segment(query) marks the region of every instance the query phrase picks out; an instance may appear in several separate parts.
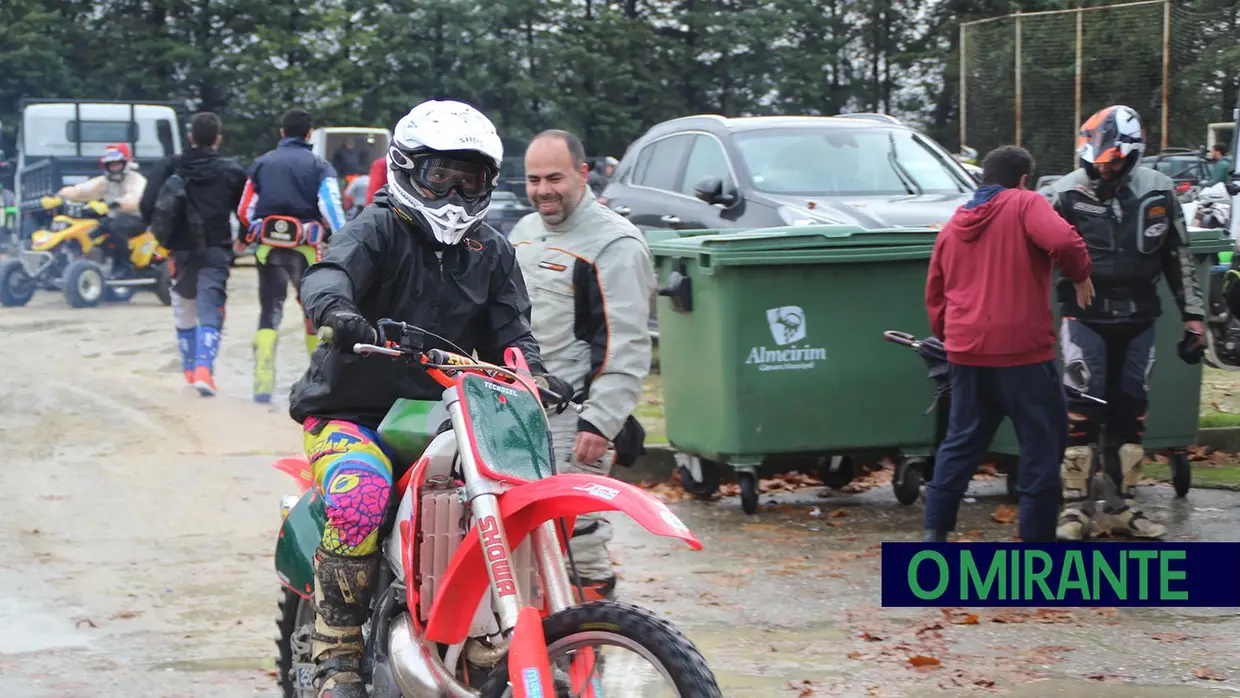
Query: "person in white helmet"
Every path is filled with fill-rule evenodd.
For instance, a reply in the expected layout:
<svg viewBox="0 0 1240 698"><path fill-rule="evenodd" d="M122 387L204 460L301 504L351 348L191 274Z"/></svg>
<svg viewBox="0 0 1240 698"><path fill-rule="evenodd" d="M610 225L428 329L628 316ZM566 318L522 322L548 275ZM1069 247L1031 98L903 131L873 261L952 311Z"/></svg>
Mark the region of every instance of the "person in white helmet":
<svg viewBox="0 0 1240 698"><path fill-rule="evenodd" d="M326 513L327 524L314 561L316 622L311 645L319 698L364 698L362 626L367 615L380 560L379 531L394 479L401 475L379 445L376 429L397 399L439 400L443 389L424 373L381 361L360 360L350 354L352 345L377 341L376 321L387 317L426 329L488 362L502 363L506 347L520 347L534 376L543 387L568 399L572 386L546 373L530 325L531 304L512 244L484 223L504 152L493 124L473 107L456 101L428 101L415 107L396 124L387 157L388 181L362 213L335 232L324 256L304 273L301 290L305 311L315 327L331 327L335 336L312 353L308 370L291 388L290 416L304 427L305 448ZM458 351L454 346L427 335L427 347Z"/></svg>

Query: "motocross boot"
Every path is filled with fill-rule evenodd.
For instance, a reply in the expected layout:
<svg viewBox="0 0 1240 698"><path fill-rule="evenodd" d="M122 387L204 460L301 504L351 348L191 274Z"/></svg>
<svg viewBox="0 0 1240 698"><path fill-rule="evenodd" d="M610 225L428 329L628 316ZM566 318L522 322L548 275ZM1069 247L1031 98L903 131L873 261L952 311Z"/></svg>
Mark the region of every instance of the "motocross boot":
<svg viewBox="0 0 1240 698"><path fill-rule="evenodd" d="M187 384L193 385L194 381L194 377L196 341L196 336L197 332L196 328L190 328L186 329L176 329L177 335L178 348L180 352L184 377Z"/></svg>
<svg viewBox="0 0 1240 698"><path fill-rule="evenodd" d="M213 377L214 362L218 353L220 338L220 330L214 327L206 326L199 326L196 331L196 344L195 363L193 377L193 385L203 397L216 396L217 390Z"/></svg>
<svg viewBox="0 0 1240 698"><path fill-rule="evenodd" d="M1166 533L1166 527L1149 519L1135 504L1135 488L1142 478L1143 472L1143 462L1145 454L1142 445L1129 443L1121 445L1118 452L1122 479L1118 506L1108 504L1107 509L1110 529L1113 534L1138 538L1161 539Z"/></svg>
<svg viewBox="0 0 1240 698"><path fill-rule="evenodd" d="M1060 514L1056 532L1059 541L1081 541L1087 532L1093 533L1093 502L1089 498L1088 478L1094 454L1092 446L1072 446L1067 448L1061 466L1064 507Z"/></svg>
<svg viewBox="0 0 1240 698"><path fill-rule="evenodd" d="M255 364L253 390L253 398L256 403L270 403L275 386L275 359L278 337L277 329L258 329L255 334L252 343Z"/></svg>
<svg viewBox="0 0 1240 698"><path fill-rule="evenodd" d="M319 546L314 559L315 581L314 602L316 613L312 642L312 660L315 664L314 683L319 692L317 698L368 698L363 678L364 642L361 629L370 611L370 604L380 560L379 553L361 557L334 555Z"/></svg>

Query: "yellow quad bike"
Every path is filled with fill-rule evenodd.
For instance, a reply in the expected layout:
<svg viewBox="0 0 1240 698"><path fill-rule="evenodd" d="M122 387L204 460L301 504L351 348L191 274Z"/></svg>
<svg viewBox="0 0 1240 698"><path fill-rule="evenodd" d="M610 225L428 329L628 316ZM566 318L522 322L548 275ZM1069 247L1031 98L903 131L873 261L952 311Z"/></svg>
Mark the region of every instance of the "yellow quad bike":
<svg viewBox="0 0 1240 698"><path fill-rule="evenodd" d="M108 237L99 230L101 221L110 209L104 202L66 202L59 197L49 196L41 200L44 210L57 211L49 228L33 231L28 249L22 250L17 257L0 264L0 305L12 307L28 304L36 290L61 290L68 305L75 308L92 307L104 301L126 301L136 289L150 289L164 305L171 305L171 284L168 251L160 245L149 230L129 240L130 257L133 273L118 277L111 258L102 247Z"/></svg>

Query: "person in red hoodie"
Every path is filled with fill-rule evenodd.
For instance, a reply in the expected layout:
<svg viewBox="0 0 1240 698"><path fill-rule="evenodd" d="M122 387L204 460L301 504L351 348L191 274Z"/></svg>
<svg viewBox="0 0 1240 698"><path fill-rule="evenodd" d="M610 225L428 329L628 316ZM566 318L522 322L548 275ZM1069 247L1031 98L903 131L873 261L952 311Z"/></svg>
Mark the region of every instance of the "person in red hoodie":
<svg viewBox="0 0 1240 698"><path fill-rule="evenodd" d="M942 340L948 355L951 397L947 434L938 451L933 477L927 486L924 531L926 541L944 541L955 526L960 501L987 452L1003 417L1011 419L1021 446L1018 491L1021 497L1019 535L1025 541L1055 541L1060 493L1060 464L1067 445L1068 428L1063 384L1055 362L1056 340L1051 304L1052 266L1073 283L1079 300L1087 306L1093 295L1090 257L1081 236L1056 213L1047 199L1026 187L1035 165L1031 153L1017 146L1002 146L988 153L982 163L982 182L971 201L960 208L936 238L924 297L934 336Z"/></svg>
<svg viewBox="0 0 1240 698"><path fill-rule="evenodd" d="M365 202L363 202L363 206L371 204L377 191L387 183L387 155L385 152L384 155L378 158L371 164L369 172L369 179Z"/></svg>

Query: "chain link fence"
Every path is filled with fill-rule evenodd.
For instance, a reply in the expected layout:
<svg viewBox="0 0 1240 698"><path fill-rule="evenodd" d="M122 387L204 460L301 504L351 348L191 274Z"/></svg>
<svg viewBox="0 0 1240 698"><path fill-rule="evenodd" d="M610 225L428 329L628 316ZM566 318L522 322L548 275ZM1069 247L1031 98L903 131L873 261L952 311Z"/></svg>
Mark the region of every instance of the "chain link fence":
<svg viewBox="0 0 1240 698"><path fill-rule="evenodd" d="M1100 108L1122 103L1137 110L1146 129L1148 153L1172 147L1206 147L1207 124L1230 117L1233 105L1223 106L1229 91L1220 87L1235 75L1218 64L1224 41L1236 42L1232 20L1221 13L1203 14L1185 11L1168 0L1148 0L1108 6L1013 14L961 24L960 140L983 154L1002 144L1017 144L1029 149L1036 159L1038 175L1067 173L1076 167L1075 140L1081 123Z"/></svg>

